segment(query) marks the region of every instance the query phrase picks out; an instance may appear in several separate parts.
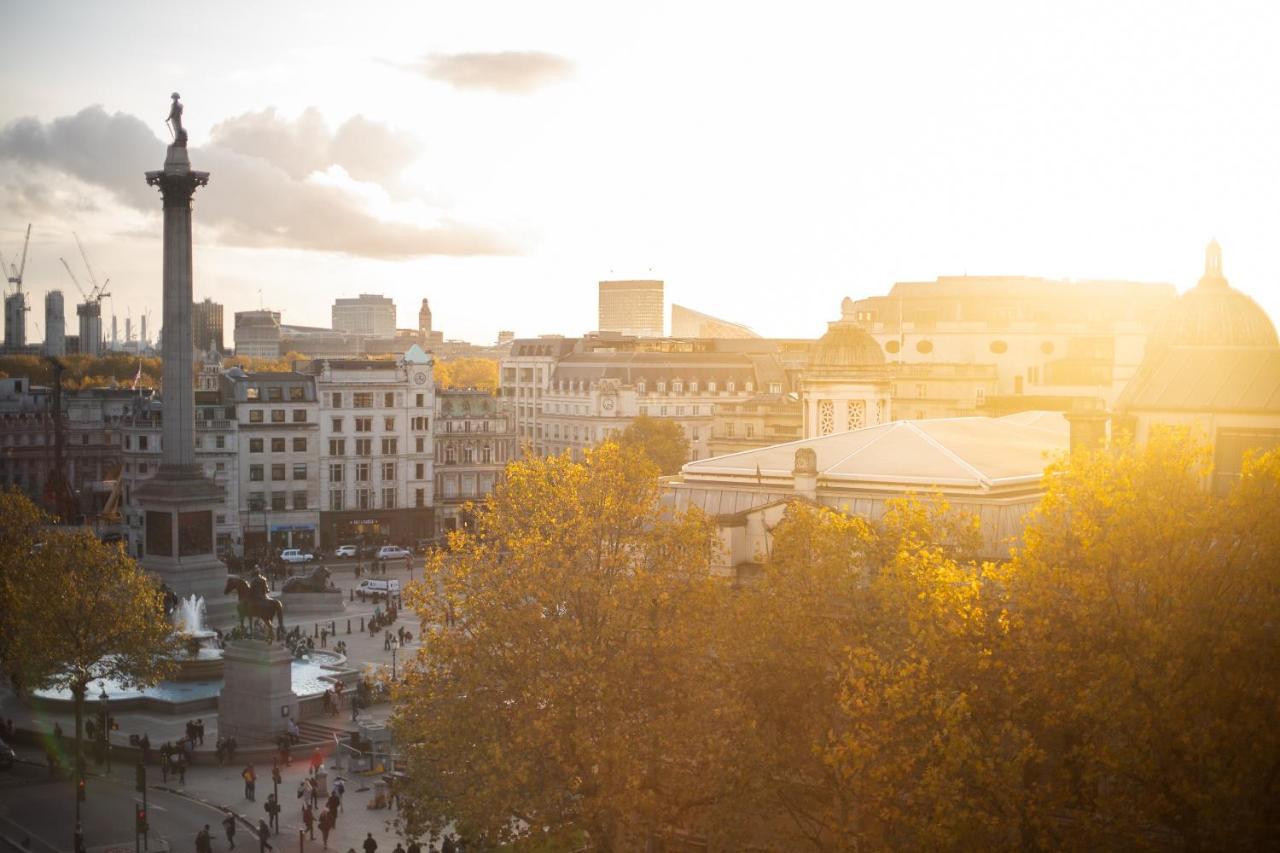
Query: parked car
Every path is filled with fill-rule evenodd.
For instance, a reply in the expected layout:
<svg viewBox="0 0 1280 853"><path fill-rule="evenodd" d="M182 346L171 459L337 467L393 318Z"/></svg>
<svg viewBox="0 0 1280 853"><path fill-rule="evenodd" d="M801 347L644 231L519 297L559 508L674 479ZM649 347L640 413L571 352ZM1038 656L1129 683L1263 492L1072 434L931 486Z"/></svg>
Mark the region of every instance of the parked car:
<svg viewBox="0 0 1280 853"><path fill-rule="evenodd" d="M357 556L357 546L353 544L344 544L338 546L333 553L336 558L353 558Z"/></svg>
<svg viewBox="0 0 1280 853"><path fill-rule="evenodd" d="M16 754L12 748L2 740L0 740L0 769L11 769L16 758Z"/></svg>
<svg viewBox="0 0 1280 853"><path fill-rule="evenodd" d="M294 548L282 550L280 557L281 561L289 563L303 563L313 561L314 555L305 552L300 549Z"/></svg>
<svg viewBox="0 0 1280 853"><path fill-rule="evenodd" d="M410 551L402 547L394 545L384 545L378 550L377 557L380 560L395 559L401 559L410 556Z"/></svg>
<svg viewBox="0 0 1280 853"><path fill-rule="evenodd" d="M355 591L357 596L360 600L384 598L390 596L398 596L400 592L400 582L396 579L377 579L365 578L358 584Z"/></svg>

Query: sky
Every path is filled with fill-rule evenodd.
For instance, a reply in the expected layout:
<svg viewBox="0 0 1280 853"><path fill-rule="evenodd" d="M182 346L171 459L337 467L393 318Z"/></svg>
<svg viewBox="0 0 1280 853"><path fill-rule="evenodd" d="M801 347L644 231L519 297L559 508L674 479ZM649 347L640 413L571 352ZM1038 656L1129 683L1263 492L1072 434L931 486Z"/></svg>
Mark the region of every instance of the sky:
<svg viewBox="0 0 1280 853"><path fill-rule="evenodd" d="M233 312L262 306L282 311L284 323L328 326L332 299L371 291L397 300L400 327L415 327L421 298L429 298L436 328L450 338L492 343L498 332L582 334L596 326L596 281L612 278L662 278L670 301L750 326L767 336L819 336L843 299L883 293L895 282L967 274L1168 281L1185 290L1200 276L1206 242L1221 242L1227 278L1280 319L1280 50L1280 5L1272 2L673 2L222 2L0 2L0 253L12 263L32 222L25 282L32 303L29 337L42 338L44 292L62 288L72 320L78 295L59 259L88 281L72 235L78 233L98 280L110 279L104 314L159 319L161 295L161 208L141 173L162 166L170 92L181 93L193 167L212 173L195 200L195 295L224 303L229 345Z"/></svg>

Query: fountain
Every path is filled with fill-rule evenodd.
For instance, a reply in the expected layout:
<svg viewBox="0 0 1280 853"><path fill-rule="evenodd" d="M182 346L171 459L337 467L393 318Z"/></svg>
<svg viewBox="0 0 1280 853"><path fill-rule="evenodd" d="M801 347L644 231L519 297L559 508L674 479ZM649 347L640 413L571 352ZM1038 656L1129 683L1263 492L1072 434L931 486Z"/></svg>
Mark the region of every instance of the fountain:
<svg viewBox="0 0 1280 853"><path fill-rule="evenodd" d="M222 649L218 648L215 632L206 628L204 623L205 607L204 598L194 594L185 599L180 599L171 616L175 634L183 639L187 655L175 658L179 669L172 680L181 682L211 680L221 678L224 666Z"/></svg>

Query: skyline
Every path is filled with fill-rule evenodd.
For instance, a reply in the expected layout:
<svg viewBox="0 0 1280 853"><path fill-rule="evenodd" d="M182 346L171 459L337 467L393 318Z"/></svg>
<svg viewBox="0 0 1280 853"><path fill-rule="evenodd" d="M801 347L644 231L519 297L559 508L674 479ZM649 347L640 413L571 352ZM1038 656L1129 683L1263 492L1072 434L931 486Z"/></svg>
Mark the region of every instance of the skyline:
<svg viewBox="0 0 1280 853"><path fill-rule="evenodd" d="M159 201L141 179L168 141L162 118L171 90L183 94L194 166L213 174L197 205L195 297L220 301L228 314L262 306L282 311L288 324L327 326L332 299L372 291L396 300L399 327L412 327L424 296L445 336L486 343L505 327L522 336L583 333L595 327L597 281L614 278L662 278L668 299L774 336L816 337L844 298L884 294L894 282L966 274L1172 282L1181 292L1195 284L1209 238L1223 244L1229 281L1280 317L1280 258L1267 239L1280 228L1280 169L1263 144L1278 129L1271 111L1280 69L1268 46L1280 13L1260 3L1195 4L1168 18L1104 4L1036 11L1017 4L853 10L811 3L782 21L758 10L662 5L606 10L583 4L425 9L395 4L375 20L302 4L189 10L183 36L159 39L145 26L164 6L136 3L102 8L14 7L0 103L0 252L12 259L28 221L34 222L27 274L29 338L43 337L43 293L54 288L79 301L58 257L81 269L71 232L78 231L99 277L113 280L104 314L159 317L160 282Z"/></svg>

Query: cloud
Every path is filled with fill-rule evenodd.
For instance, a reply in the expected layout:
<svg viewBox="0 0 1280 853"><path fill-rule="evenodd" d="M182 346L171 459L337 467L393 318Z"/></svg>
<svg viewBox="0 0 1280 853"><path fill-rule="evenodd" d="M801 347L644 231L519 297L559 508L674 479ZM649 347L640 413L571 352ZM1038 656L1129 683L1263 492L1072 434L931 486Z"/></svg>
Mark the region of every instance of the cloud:
<svg viewBox="0 0 1280 853"><path fill-rule="evenodd" d="M389 175L409 154L383 126L362 118L349 120L330 136L312 109L293 123L278 119L271 110L225 121L208 146L192 147L193 167L211 172L210 186L197 194L196 206L201 224L215 227L220 242L232 245L330 251L384 259L400 259L433 255L500 255L517 253L515 244L495 229L457 221L440 211L431 225L385 220L372 216L357 195L341 187L305 178L328 165L341 165L353 178L371 180ZM133 209L158 213L161 203L155 190L146 186L143 173L163 164L165 146L140 119L124 113L108 114L98 105L47 123L25 116L0 129L0 159L66 174L109 192L117 201Z"/></svg>
<svg viewBox="0 0 1280 853"><path fill-rule="evenodd" d="M278 115L273 108L234 117L215 125L211 132L211 143L241 154L264 159L299 180L338 164L357 180L384 183L395 177L417 154L417 145L412 138L387 126L358 115L349 119L331 133L319 111L311 106L293 121Z"/></svg>
<svg viewBox="0 0 1280 853"><path fill-rule="evenodd" d="M457 89L486 89L508 94L526 94L566 78L572 73L574 66L570 60L554 54L536 51L505 51L501 52L476 52L449 54L439 53L428 55L415 66L429 78L447 83Z"/></svg>

